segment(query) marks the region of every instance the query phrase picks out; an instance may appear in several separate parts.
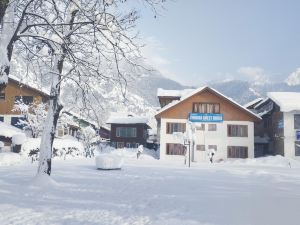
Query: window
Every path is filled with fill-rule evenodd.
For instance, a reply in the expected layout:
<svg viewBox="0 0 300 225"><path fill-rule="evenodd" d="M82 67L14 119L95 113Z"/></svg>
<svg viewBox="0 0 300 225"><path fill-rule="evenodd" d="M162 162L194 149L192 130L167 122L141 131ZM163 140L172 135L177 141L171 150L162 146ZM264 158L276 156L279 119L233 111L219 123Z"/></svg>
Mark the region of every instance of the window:
<svg viewBox="0 0 300 225"><path fill-rule="evenodd" d="M3 122L4 122L4 117L0 117L0 121Z"/></svg>
<svg viewBox="0 0 300 225"><path fill-rule="evenodd" d="M227 127L228 137L248 137L248 126L246 125L228 125Z"/></svg>
<svg viewBox="0 0 300 225"><path fill-rule="evenodd" d="M208 131L216 131L217 129L217 125L215 124L208 124Z"/></svg>
<svg viewBox="0 0 300 225"><path fill-rule="evenodd" d="M294 129L300 129L300 114L295 114L294 117Z"/></svg>
<svg viewBox="0 0 300 225"><path fill-rule="evenodd" d="M0 101L3 100L5 100L5 92L0 92Z"/></svg>
<svg viewBox="0 0 300 225"><path fill-rule="evenodd" d="M185 145L184 147L182 144L178 144L168 143L166 145L166 154L169 155L185 155L186 151Z"/></svg>
<svg viewBox="0 0 300 225"><path fill-rule="evenodd" d="M169 134L171 134L175 132L180 132L184 133L186 130L186 124L184 123L167 123L166 129L167 129L166 133Z"/></svg>
<svg viewBox="0 0 300 225"><path fill-rule="evenodd" d="M22 125L22 121L23 121L26 119L22 117L11 117L11 125L21 129L23 129L24 125L23 123Z"/></svg>
<svg viewBox="0 0 300 225"><path fill-rule="evenodd" d="M295 144L295 156L300 156L300 141L296 141Z"/></svg>
<svg viewBox="0 0 300 225"><path fill-rule="evenodd" d="M240 146L228 146L227 150L227 154L228 158L248 158L248 147Z"/></svg>
<svg viewBox="0 0 300 225"><path fill-rule="evenodd" d="M208 149L215 149L213 150L217 151L217 145L208 145Z"/></svg>
<svg viewBox="0 0 300 225"><path fill-rule="evenodd" d="M196 145L196 150L199 151L205 151L205 145Z"/></svg>
<svg viewBox="0 0 300 225"><path fill-rule="evenodd" d="M117 127L116 130L116 136L119 137L123 137L130 138L137 137L137 135L136 128L134 127Z"/></svg>
<svg viewBox="0 0 300 225"><path fill-rule="evenodd" d="M33 103L33 96L15 96L15 102L19 101L23 101L24 104L29 105Z"/></svg>
<svg viewBox="0 0 300 225"><path fill-rule="evenodd" d="M193 103L193 113L220 113L220 104L218 103Z"/></svg>
<svg viewBox="0 0 300 225"><path fill-rule="evenodd" d="M205 131L205 124L200 124L202 125L197 125L196 127L196 131L197 130Z"/></svg>

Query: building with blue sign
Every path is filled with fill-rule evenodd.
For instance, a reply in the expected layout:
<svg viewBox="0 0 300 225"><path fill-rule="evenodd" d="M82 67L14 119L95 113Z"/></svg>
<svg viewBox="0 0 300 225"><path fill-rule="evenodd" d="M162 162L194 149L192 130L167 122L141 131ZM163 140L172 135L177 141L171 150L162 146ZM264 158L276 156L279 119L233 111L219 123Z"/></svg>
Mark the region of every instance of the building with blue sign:
<svg viewBox="0 0 300 225"><path fill-rule="evenodd" d="M168 90L158 89L158 97L162 108L157 112L156 116L158 127L158 133L160 145L160 159L167 159L184 158L188 153L189 147L192 162L209 161L209 152L214 151L214 160L224 160L228 158L250 158L254 157L254 122L258 122L262 119L254 113L235 102L214 89L209 87L202 87L194 90L189 89L180 91L176 90Z"/></svg>

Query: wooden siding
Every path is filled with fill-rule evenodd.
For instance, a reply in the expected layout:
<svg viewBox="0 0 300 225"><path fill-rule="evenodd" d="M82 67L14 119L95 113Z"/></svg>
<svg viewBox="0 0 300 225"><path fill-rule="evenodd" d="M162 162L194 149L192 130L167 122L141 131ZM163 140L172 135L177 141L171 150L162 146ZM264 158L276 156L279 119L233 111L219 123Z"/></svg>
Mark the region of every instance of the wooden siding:
<svg viewBox="0 0 300 225"><path fill-rule="evenodd" d="M15 100L15 96L33 96L33 101L38 103L42 102L43 98L49 99L48 98L48 96L44 95L42 95L42 93L37 91L33 89L20 84L17 82L9 80L8 84L4 90L5 94L5 100L0 100L0 114L12 114L17 115L21 113L17 112L12 111Z"/></svg>
<svg viewBox="0 0 300 225"><path fill-rule="evenodd" d="M184 100L178 104L164 111L156 116L157 119L161 118L180 119L187 119L190 112L192 112L193 103L201 102L206 103L220 103L220 113L224 115L224 120L227 121L259 121L259 119L249 113L241 108L240 108L225 98L208 89L200 92Z"/></svg>

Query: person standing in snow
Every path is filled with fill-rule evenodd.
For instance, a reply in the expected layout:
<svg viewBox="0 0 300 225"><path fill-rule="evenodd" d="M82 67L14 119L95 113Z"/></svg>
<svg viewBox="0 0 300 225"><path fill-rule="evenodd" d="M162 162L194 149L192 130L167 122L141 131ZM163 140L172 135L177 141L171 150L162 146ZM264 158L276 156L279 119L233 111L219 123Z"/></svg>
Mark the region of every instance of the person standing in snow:
<svg viewBox="0 0 300 225"><path fill-rule="evenodd" d="M143 151L143 145L139 145L138 147L137 158L138 159L142 153Z"/></svg>
<svg viewBox="0 0 300 225"><path fill-rule="evenodd" d="M213 158L215 154L215 150L213 149L209 149L208 152L209 159L212 164L213 162Z"/></svg>

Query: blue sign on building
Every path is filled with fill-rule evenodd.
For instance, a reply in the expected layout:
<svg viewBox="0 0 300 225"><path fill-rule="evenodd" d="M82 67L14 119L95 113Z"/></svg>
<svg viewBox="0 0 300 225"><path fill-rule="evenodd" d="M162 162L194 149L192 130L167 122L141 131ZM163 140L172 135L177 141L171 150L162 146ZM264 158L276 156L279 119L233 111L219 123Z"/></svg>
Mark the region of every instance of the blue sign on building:
<svg viewBox="0 0 300 225"><path fill-rule="evenodd" d="M296 140L299 141L300 141L300 131L296 131Z"/></svg>
<svg viewBox="0 0 300 225"><path fill-rule="evenodd" d="M212 114L196 113L190 113L189 116L189 121L194 122L223 122L223 114Z"/></svg>

